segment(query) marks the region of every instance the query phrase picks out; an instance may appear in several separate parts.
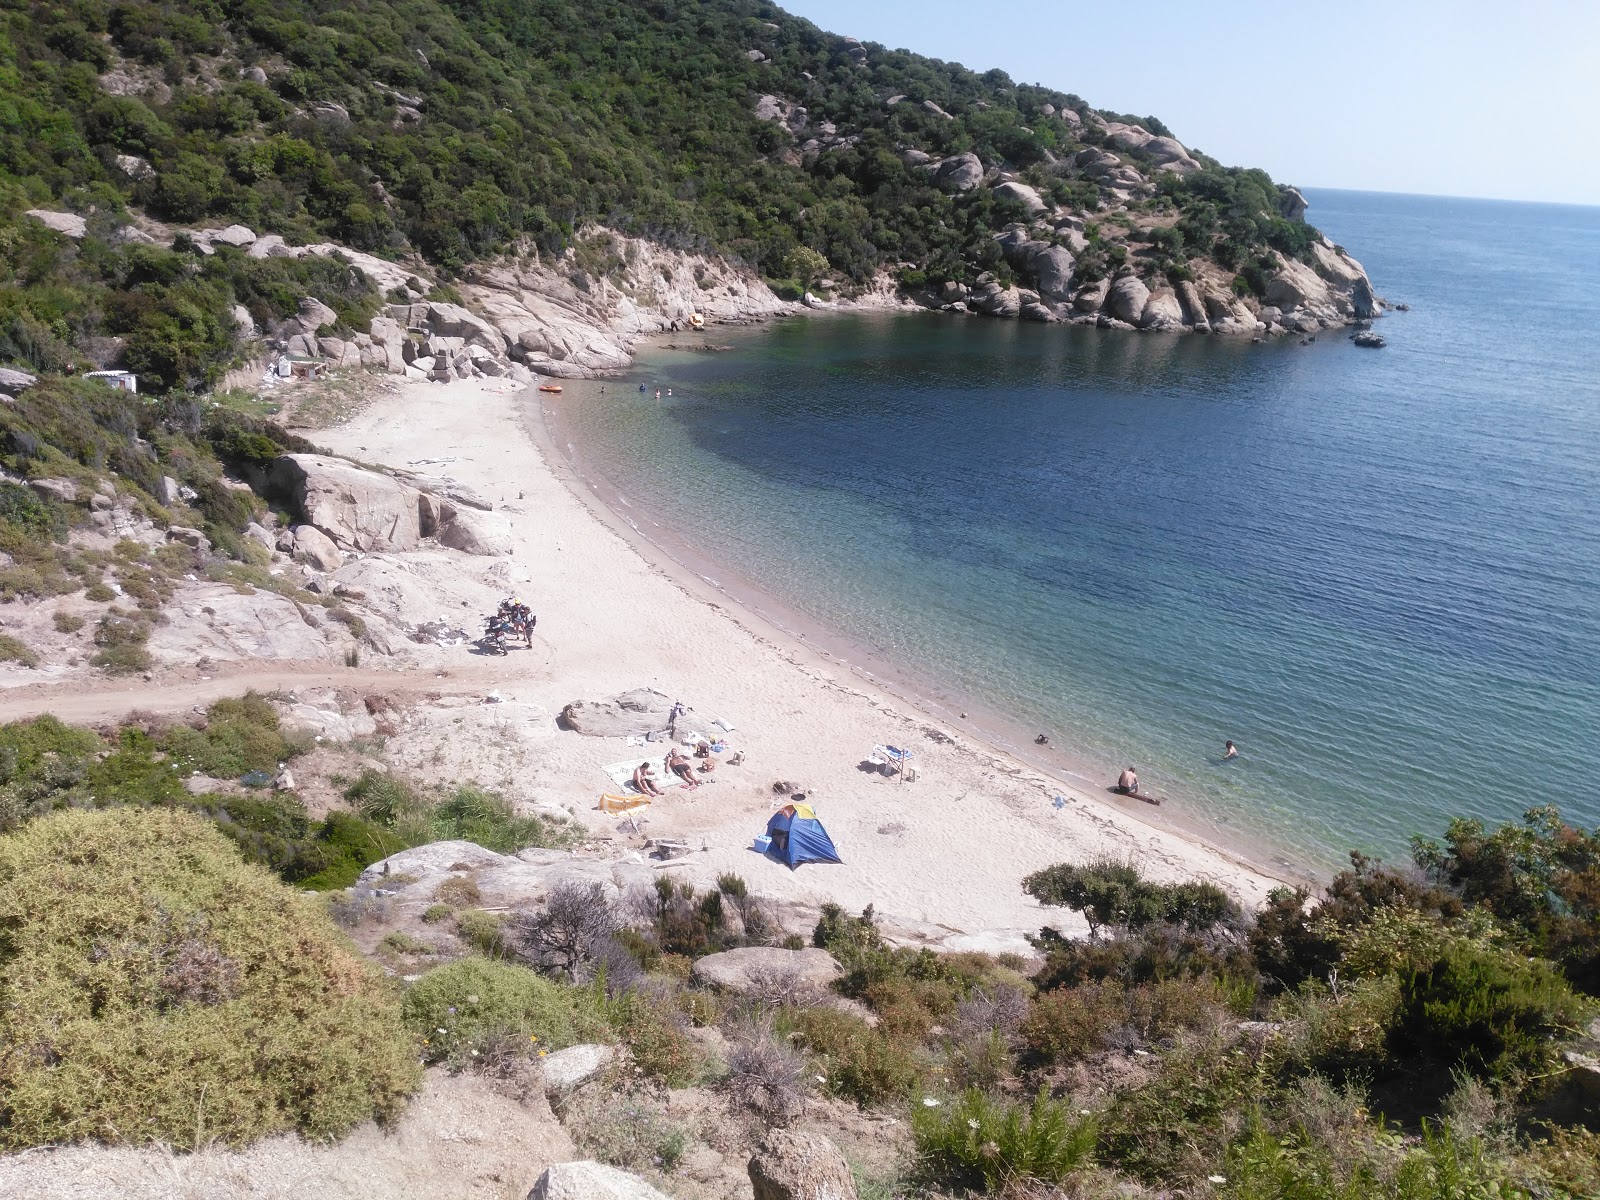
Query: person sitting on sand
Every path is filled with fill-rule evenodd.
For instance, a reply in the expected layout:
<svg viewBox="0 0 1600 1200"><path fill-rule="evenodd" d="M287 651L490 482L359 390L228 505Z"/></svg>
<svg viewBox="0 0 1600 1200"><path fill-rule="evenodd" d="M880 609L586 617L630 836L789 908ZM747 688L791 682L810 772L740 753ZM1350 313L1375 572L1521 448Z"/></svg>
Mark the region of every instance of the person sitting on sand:
<svg viewBox="0 0 1600 1200"><path fill-rule="evenodd" d="M1120 794L1133 795L1138 794L1138 778L1135 768L1130 765L1120 775L1114 790Z"/></svg>
<svg viewBox="0 0 1600 1200"><path fill-rule="evenodd" d="M633 774L633 783L637 790L645 796L658 797L664 794L657 784L653 776L653 771L648 761L640 764Z"/></svg>
<svg viewBox="0 0 1600 1200"><path fill-rule="evenodd" d="M1225 748L1223 756L1224 760L1237 758L1239 754L1237 747L1230 739L1225 742Z"/></svg>
<svg viewBox="0 0 1600 1200"><path fill-rule="evenodd" d="M687 787L694 788L700 786L699 781L694 778L693 765L691 759L679 749L675 747L667 752L666 765L670 771L681 778Z"/></svg>

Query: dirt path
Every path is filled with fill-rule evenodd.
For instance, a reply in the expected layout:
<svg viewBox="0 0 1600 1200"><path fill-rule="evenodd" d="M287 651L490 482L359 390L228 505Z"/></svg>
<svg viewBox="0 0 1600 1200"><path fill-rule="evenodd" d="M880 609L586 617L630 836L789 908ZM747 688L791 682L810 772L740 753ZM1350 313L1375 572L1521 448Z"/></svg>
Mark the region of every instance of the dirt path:
<svg viewBox="0 0 1600 1200"><path fill-rule="evenodd" d="M57 685L33 685L0 694L0 724L48 713L67 723L94 723L122 716L135 709L162 714L184 711L250 690L266 692L307 688L355 688L387 692L461 693L487 689L505 681L506 672L478 663L455 666L448 673L390 671L334 667L322 662L276 662L257 668L244 668L203 678L145 681L92 682Z"/></svg>

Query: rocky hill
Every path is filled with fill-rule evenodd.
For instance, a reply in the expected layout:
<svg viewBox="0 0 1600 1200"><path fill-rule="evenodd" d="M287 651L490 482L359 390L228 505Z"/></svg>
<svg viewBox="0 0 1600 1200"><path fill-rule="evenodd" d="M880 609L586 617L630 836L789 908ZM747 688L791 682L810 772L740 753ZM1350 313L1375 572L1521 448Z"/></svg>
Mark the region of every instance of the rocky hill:
<svg viewBox="0 0 1600 1200"><path fill-rule="evenodd" d="M259 330L294 337L300 298L314 294L335 316L318 329L355 358L397 366L372 321L382 306L426 299L478 310L506 344L496 359L580 375L622 365L630 338L696 311L733 317L778 311L785 302L897 301L1002 316L1216 332L1308 331L1372 317L1380 307L1359 264L1304 222L1304 198L1258 171L1229 168L1178 141L1161 121L1096 111L1078 96L827 33L760 0L575 4L569 0L230 4L85 1L8 9L0 20L0 70L7 113L0 145L0 361L35 374L80 366L129 366L156 391L210 386ZM339 246L363 268L358 275L328 256Z"/></svg>

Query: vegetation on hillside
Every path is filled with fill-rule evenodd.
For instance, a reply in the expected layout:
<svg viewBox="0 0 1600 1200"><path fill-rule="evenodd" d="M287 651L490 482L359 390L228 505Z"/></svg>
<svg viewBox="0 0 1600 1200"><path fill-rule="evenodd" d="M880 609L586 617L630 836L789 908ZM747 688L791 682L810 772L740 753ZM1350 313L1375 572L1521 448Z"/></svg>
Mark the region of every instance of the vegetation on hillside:
<svg viewBox="0 0 1600 1200"><path fill-rule="evenodd" d="M311 737L281 729L276 710L266 698L251 694L214 703L203 716L178 722L134 714L112 734L65 725L49 715L0 727L0 830L14 828L40 816L63 809L120 807L185 810L210 819L248 861L265 867L302 889L322 891L348 888L368 865L411 845L464 836L508 853L528 846L561 844L568 834L546 821L515 816L504 798L466 784L434 796L387 776L365 774L349 790L357 811L341 811L313 820L297 795L270 787L280 765L311 749ZM223 781L219 790L191 794L183 781L193 773ZM380 792L401 800L379 803Z"/></svg>
<svg viewBox="0 0 1600 1200"><path fill-rule="evenodd" d="M1091 121L1071 125L1060 112L1093 113L1078 96L876 45L862 51L763 0L239 0L72 0L50 7L10 4L0 18L0 360L52 371L126 341L124 360L156 389L193 390L213 383L237 336L230 306L242 302L258 320L283 317L299 291L312 290L351 324L373 303L331 260L254 260L222 247L214 257L115 242L129 208L178 224L240 222L299 244L329 239L392 258L415 252L447 274L518 243L556 251L587 223L733 255L775 281L834 277L859 283L888 268L916 281L963 280L1006 267L991 235L1024 210L982 188L951 196L902 156L907 147L942 156L972 150L988 165L1004 164L1053 201L1093 211L1100 191L1070 168L1070 155L1106 137ZM1303 255L1314 231L1279 215L1277 186L1261 171L1228 169L1202 157L1205 169L1181 179L1123 152L1161 181L1158 195L1135 205L1175 216L1147 254L1124 268L1181 272L1188 256L1210 256L1257 288L1265 249ZM756 119L756 99L769 93L806 107L813 130L832 124L842 136L806 155L785 124ZM64 207L89 216L88 235L76 245L19 216L29 206ZM1091 226L1085 277L1123 264Z"/></svg>
<svg viewBox="0 0 1600 1200"><path fill-rule="evenodd" d="M288 1130L319 1140L338 1136L363 1119L393 1117L420 1080L417 1062L406 1039L396 1039L401 1001L393 988L343 944L326 917L259 868L242 863L227 839L190 813L123 810L58 812L0 838L0 964L6 983L0 1002L0 1144L5 1149L93 1140L194 1148L216 1140L237 1145Z"/></svg>

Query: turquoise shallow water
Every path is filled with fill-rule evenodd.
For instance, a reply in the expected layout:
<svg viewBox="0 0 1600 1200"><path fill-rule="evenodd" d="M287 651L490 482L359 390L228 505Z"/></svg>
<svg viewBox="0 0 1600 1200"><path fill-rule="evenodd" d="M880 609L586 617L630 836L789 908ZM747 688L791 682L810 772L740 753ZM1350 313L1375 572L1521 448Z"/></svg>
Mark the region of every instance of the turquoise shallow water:
<svg viewBox="0 0 1600 1200"><path fill-rule="evenodd" d="M918 315L802 318L714 339L736 345L729 354L650 353L631 382L571 401L565 431L629 502L658 514L709 557L815 621L1052 739L1108 774L1127 761L1190 822L1280 848L1299 862L1326 870L1352 848L1398 855L1412 833L1435 833L1456 813L1503 820L1550 799L1586 825L1600 824L1600 514L1600 210L1318 191L1309 218L1364 260L1380 293L1414 306L1379 323L1390 347L1373 353L1326 333L1314 345L1122 334ZM1225 737L1241 745L1240 760L1219 760Z"/></svg>

